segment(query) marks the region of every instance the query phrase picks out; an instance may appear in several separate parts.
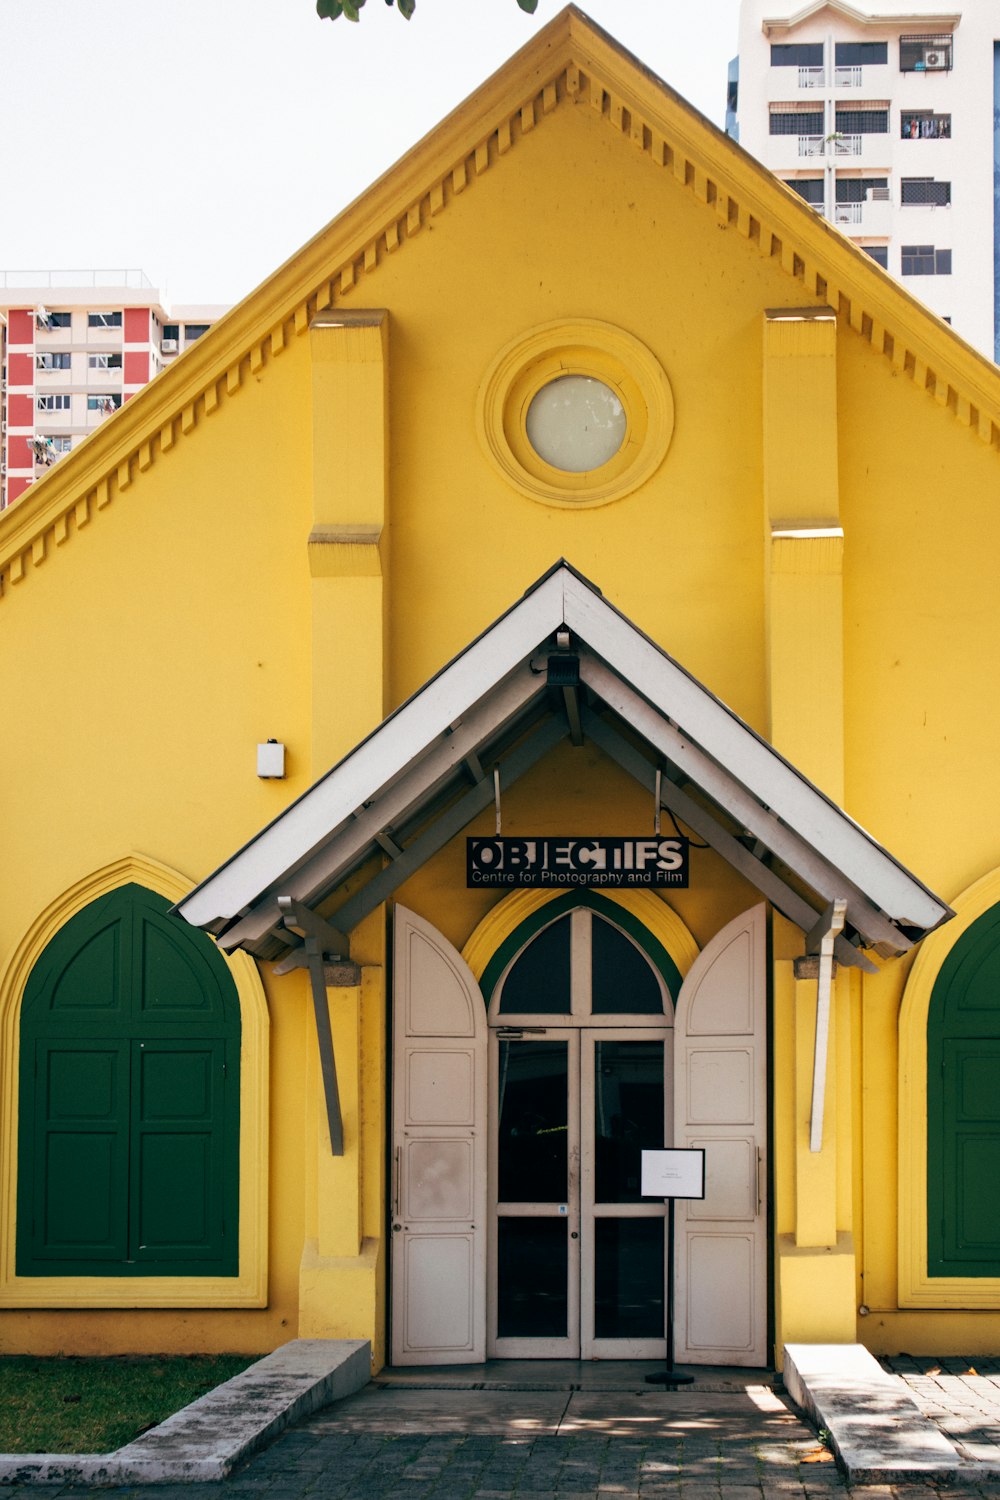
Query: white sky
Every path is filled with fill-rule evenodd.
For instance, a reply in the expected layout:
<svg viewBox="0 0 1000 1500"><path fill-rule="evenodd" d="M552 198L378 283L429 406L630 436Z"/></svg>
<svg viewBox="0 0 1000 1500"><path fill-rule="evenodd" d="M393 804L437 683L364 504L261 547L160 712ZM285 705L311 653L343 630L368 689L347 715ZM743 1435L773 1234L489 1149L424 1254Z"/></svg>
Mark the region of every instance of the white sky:
<svg viewBox="0 0 1000 1500"><path fill-rule="evenodd" d="M420 0L409 24L378 0L368 0L360 25L318 20L314 0L0 0L0 269L141 268L177 302L232 302L245 295L377 177L561 9L562 0L540 0L535 17L524 16L513 0ZM716 123L723 123L727 63L737 50L738 0L582 0L582 8Z"/></svg>

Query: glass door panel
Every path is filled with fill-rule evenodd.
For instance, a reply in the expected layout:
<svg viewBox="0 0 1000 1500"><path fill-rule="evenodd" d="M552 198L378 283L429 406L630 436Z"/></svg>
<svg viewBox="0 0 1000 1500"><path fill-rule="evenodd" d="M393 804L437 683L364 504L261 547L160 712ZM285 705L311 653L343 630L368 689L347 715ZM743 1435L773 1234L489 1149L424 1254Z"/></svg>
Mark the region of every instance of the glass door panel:
<svg viewBox="0 0 1000 1500"><path fill-rule="evenodd" d="M495 1266L492 1353L499 1357L579 1357L579 1033L546 1028L544 1035L493 1034L491 1051L492 1097L497 1101L493 1116L491 1152L496 1208L492 1226L491 1262Z"/></svg>
<svg viewBox="0 0 1000 1500"><path fill-rule="evenodd" d="M569 1101L567 1040L513 1040L500 1036L498 1044L498 1197L501 1202L567 1202Z"/></svg>
<svg viewBox="0 0 1000 1500"><path fill-rule="evenodd" d="M673 1106L666 1087L670 1075L672 1031L629 1030L584 1030L582 1037L581 1160L581 1238L583 1247L581 1290L581 1358L656 1358L665 1354L665 1215L663 1202L641 1197L641 1151L663 1148L670 1139L667 1123Z"/></svg>
<svg viewBox="0 0 1000 1500"><path fill-rule="evenodd" d="M568 1218L516 1217L499 1217L497 1231L497 1339L520 1338L543 1339L567 1337L569 1328L568 1303L568 1273L569 1231Z"/></svg>
<svg viewBox="0 0 1000 1500"><path fill-rule="evenodd" d="M594 1339L661 1340L665 1338L665 1218L595 1218L594 1321Z"/></svg>
<svg viewBox="0 0 1000 1500"><path fill-rule="evenodd" d="M641 1203L641 1150L664 1148L664 1045L662 1040L635 1040L619 1035L611 1040L601 1033L593 1039L593 1093L594 1197L596 1203Z"/></svg>

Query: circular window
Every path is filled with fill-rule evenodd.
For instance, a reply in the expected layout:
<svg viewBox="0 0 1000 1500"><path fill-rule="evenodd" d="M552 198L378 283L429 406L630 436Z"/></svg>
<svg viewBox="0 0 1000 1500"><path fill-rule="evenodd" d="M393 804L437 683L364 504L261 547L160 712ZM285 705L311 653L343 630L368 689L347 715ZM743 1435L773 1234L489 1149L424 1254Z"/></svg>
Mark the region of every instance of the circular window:
<svg viewBox="0 0 1000 1500"><path fill-rule="evenodd" d="M656 471L665 454L673 431L673 399L667 378L652 352L633 336L604 322L549 323L504 348L488 372L479 393L479 433L487 455L508 482L532 498L552 504L577 507L607 503L633 491Z"/></svg>
<svg viewBox="0 0 1000 1500"><path fill-rule="evenodd" d="M573 473L590 472L609 462L621 448L627 429L626 411L619 395L602 381L583 375L566 375L549 382L532 399L526 414L526 431L529 442L543 460L557 469Z"/></svg>

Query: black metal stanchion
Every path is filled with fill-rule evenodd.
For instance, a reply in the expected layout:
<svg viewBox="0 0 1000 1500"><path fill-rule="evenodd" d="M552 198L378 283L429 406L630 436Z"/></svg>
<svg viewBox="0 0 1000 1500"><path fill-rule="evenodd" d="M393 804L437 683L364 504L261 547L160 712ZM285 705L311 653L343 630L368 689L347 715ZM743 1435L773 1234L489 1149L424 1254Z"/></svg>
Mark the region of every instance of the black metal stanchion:
<svg viewBox="0 0 1000 1500"><path fill-rule="evenodd" d="M678 1371L674 1366L674 1340L673 1317L674 1283L674 1200L671 1196L667 1201L667 1271L665 1316L666 1328L666 1366L664 1370L647 1374L644 1380L648 1383L674 1387L693 1383L694 1376Z"/></svg>

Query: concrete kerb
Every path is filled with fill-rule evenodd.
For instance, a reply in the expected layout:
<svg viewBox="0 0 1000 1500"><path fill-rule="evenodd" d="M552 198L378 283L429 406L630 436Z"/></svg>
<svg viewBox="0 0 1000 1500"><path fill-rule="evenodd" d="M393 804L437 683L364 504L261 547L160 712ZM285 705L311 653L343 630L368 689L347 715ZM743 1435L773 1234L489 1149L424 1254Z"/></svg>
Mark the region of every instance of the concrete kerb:
<svg viewBox="0 0 1000 1500"><path fill-rule="evenodd" d="M288 1426L327 1404L361 1389L371 1378L371 1347L368 1340L292 1340L114 1453L93 1455L33 1454L0 1456L0 1484L82 1484L99 1487L136 1483L208 1482L224 1478L243 1460Z"/></svg>
<svg viewBox="0 0 1000 1500"><path fill-rule="evenodd" d="M828 1437L831 1447L850 1484L887 1484L921 1480L953 1482L976 1468L963 1462L957 1450L921 1412L900 1377L884 1371L869 1351L860 1345L785 1345L783 1376L788 1395Z"/></svg>

